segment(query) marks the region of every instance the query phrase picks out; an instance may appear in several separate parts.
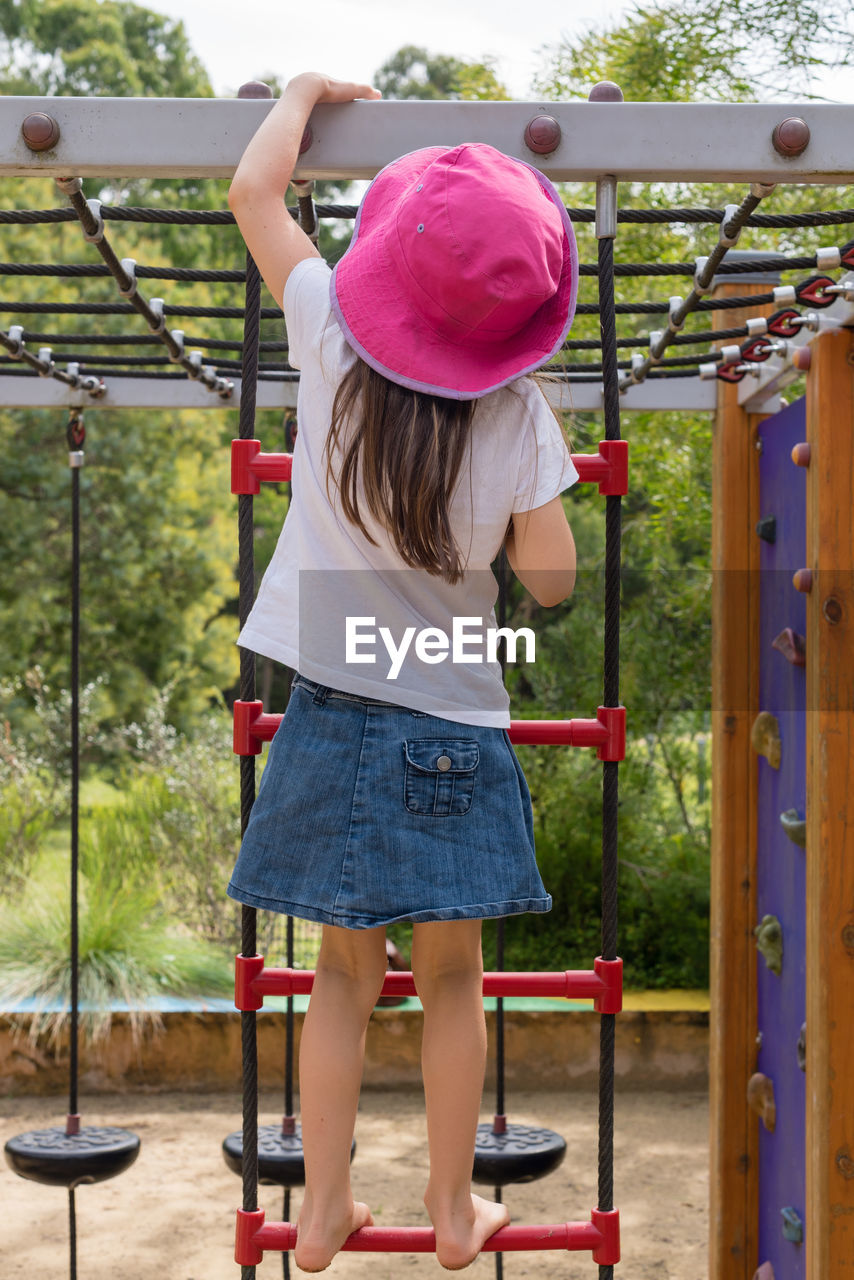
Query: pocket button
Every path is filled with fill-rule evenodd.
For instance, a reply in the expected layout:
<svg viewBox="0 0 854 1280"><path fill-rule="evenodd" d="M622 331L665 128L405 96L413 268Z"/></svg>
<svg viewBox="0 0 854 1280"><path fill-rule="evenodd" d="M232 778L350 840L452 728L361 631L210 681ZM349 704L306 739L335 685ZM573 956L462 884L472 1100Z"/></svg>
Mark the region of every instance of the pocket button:
<svg viewBox="0 0 854 1280"><path fill-rule="evenodd" d="M451 766L451 759L446 755L440 755L436 762L437 768L441 771L447 771Z"/></svg>

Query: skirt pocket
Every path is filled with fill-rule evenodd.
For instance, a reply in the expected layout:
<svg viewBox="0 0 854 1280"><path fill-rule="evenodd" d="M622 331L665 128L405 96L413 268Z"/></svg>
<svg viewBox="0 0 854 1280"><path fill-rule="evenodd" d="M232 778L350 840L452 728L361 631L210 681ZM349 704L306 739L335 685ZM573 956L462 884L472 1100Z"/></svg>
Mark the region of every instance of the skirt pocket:
<svg viewBox="0 0 854 1280"><path fill-rule="evenodd" d="M479 743L469 739L433 739L421 738L404 740L405 756L404 801L406 809L411 813L424 816L458 816L466 814L471 808L479 759Z"/></svg>

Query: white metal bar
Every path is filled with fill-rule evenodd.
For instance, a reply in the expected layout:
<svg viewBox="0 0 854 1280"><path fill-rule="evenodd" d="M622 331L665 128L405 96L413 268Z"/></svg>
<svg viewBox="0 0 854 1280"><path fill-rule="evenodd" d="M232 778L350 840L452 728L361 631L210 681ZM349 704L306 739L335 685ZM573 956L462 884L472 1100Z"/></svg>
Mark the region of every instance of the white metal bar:
<svg viewBox="0 0 854 1280"><path fill-rule="evenodd" d="M854 134L854 105L815 104L427 102L389 101L318 105L312 115L313 143L296 168L298 178L365 179L400 154L427 145L483 141L537 165L555 181L589 181L606 170L624 181L692 181L850 184L854 179L854 159L849 141ZM264 100L35 97L0 97L0 173L11 175L130 177L167 176L230 177L248 140L272 105ZM30 153L20 132L23 118L37 110L51 115L60 125L60 138L54 150ZM775 153L771 140L774 127L790 116L802 117L811 131L811 141L800 157L784 158ZM551 156L536 156L524 143L525 126L540 113L553 116L561 124L562 142Z"/></svg>
<svg viewBox="0 0 854 1280"><path fill-rule="evenodd" d="M51 379L0 374L0 406L7 408L42 408L81 407L94 410L139 408L152 410L211 409L234 409L240 406L241 379L235 376L232 396L226 401L192 381L175 379L111 378L108 373L103 375L107 390L102 397L96 399ZM695 379L653 379L633 387L620 398L623 412L682 411L701 412L714 410L716 384ZM545 384L546 396L556 408L578 412L601 412L603 403L601 382ZM258 383L257 404L259 409L296 408L297 382L262 381ZM764 411L774 411L773 405Z"/></svg>

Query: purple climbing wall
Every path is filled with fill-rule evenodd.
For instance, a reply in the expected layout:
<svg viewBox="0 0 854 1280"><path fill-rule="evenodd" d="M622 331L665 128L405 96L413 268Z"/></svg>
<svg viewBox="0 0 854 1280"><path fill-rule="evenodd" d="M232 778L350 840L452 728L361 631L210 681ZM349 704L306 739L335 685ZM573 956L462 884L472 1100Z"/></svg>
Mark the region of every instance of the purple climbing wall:
<svg viewBox="0 0 854 1280"><path fill-rule="evenodd" d="M776 916L782 925L783 954L781 975L772 972L758 953L758 1027L761 1037L757 1069L773 1081L776 1105L776 1128L769 1133L760 1121L759 1162L759 1262L771 1261L776 1280L804 1280L804 1246L789 1237L798 1229L790 1209L802 1223L805 1216L805 1076L798 1063L797 1042L805 1016L805 851L787 835L779 816L793 808L801 819L805 816L805 671L772 646L774 641L787 627L804 636L806 623L805 597L792 586L792 573L805 564L805 471L795 466L790 457L793 445L806 439L805 400L801 399L760 424L760 511L763 518L775 516L774 541L760 540L760 708L778 718L782 750L779 771L759 757L757 923L766 915Z"/></svg>

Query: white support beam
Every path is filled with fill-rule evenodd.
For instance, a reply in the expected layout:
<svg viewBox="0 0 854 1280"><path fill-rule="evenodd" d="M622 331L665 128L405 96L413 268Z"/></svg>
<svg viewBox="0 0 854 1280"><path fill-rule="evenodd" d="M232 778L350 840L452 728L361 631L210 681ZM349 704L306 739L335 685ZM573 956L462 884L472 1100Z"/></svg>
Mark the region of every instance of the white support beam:
<svg viewBox="0 0 854 1280"><path fill-rule="evenodd" d="M225 400L189 379L112 378L106 373L103 377L107 389L103 396L94 398L53 379L30 376L0 375L0 407L25 409L75 407L94 410L139 408L149 410L234 409L240 406L241 379L235 376L232 396ZM676 379L653 379L629 389L620 399L623 412L679 411L702 412L715 410L715 383L703 382L696 378ZM591 382L546 383L544 389L550 402L558 409L577 412L603 412L602 383ZM258 383L257 404L259 409L296 408L298 384L294 381L262 381ZM772 404L764 410L772 413L776 405Z"/></svg>
<svg viewBox="0 0 854 1280"><path fill-rule="evenodd" d="M798 348L809 346L821 332L831 328L854 325L854 297L848 301L839 296L832 305L816 312L820 328L816 331L801 327L796 337L788 340L789 351L787 360L773 359L757 366L758 377L746 377L738 386L738 402L750 413L769 412L766 403L769 397L778 396L783 389L803 375L803 371L796 368L792 360L792 353ZM838 284L849 286L854 293L854 274L849 273L839 279ZM773 340L773 335L767 335Z"/></svg>
<svg viewBox="0 0 854 1280"><path fill-rule="evenodd" d="M427 145L482 141L535 164L555 181L588 181L605 171L624 181L847 184L854 181L854 158L849 141L854 134L854 106L822 104L617 103L429 102L388 101L317 106L312 115L313 142L295 170L298 178L366 179L400 154ZM128 177L230 177L247 142L273 104L264 100L35 97L0 97L0 174L13 175ZM43 111L59 122L60 136L56 148L35 154L26 147L20 130L25 116ZM778 124L792 115L804 119L812 135L800 157L782 158L772 147L772 133ZM551 156L536 156L524 143L525 126L541 113L556 118L563 138Z"/></svg>

